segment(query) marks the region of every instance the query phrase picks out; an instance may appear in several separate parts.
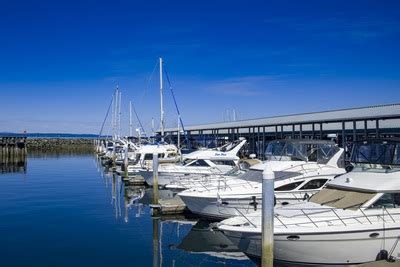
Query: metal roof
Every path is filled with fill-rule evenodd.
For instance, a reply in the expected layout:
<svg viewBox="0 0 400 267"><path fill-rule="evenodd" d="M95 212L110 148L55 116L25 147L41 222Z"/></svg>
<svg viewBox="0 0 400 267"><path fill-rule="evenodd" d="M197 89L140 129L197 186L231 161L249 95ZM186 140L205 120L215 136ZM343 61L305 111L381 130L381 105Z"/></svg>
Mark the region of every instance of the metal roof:
<svg viewBox="0 0 400 267"><path fill-rule="evenodd" d="M400 103L393 104L379 105L364 107L353 108L325 111L296 114L281 116L277 116L243 120L227 122L214 123L194 125L185 127L185 130L193 131L194 130L203 130L220 129L264 126L285 125L300 124L321 123L347 121L364 120L380 118L381 119L400 118ZM177 128L169 128L164 131L177 131Z"/></svg>

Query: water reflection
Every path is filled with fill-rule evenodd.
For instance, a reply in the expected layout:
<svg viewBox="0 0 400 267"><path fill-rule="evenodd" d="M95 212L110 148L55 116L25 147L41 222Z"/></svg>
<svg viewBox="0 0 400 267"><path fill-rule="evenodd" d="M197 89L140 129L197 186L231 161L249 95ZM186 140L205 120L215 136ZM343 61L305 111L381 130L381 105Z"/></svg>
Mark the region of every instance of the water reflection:
<svg viewBox="0 0 400 267"><path fill-rule="evenodd" d="M220 231L213 231L209 221L199 220L191 229L189 233L184 237L182 241L177 248L186 251L196 253L203 253L208 255L217 257L223 259L248 260L248 258Z"/></svg>
<svg viewBox="0 0 400 267"><path fill-rule="evenodd" d="M222 233L211 230L210 226L210 222L200 220L185 216L163 217L153 218L153 266L219 266L223 265L230 266L255 266L256 264L250 260L247 256L238 250Z"/></svg>
<svg viewBox="0 0 400 267"><path fill-rule="evenodd" d="M91 148L85 147L79 148L81 147L64 147L62 148L57 148L50 150L42 151L44 150L36 149L29 149L28 152L28 157L31 158L50 158L48 159L59 158L71 157L82 156L91 156L93 153Z"/></svg>
<svg viewBox="0 0 400 267"><path fill-rule="evenodd" d="M245 266L254 266L255 264L251 261L242 253L220 232L211 231L210 222L204 221L190 214L151 217L149 206L153 200L153 189L142 186L131 185L116 174L104 167L100 159L96 159L96 164L105 186L111 194L111 203L116 220L123 218L124 222L136 224L140 221L151 219L151 228L152 254L152 266L209 266L224 265ZM177 194L171 190L159 189L158 192L159 198L164 200L172 198Z"/></svg>
<svg viewBox="0 0 400 267"><path fill-rule="evenodd" d="M4 152L3 149L0 149L0 174L11 173L26 173L27 169L27 157L26 153L22 152L20 153L15 153L12 150L10 154L9 152L11 151Z"/></svg>

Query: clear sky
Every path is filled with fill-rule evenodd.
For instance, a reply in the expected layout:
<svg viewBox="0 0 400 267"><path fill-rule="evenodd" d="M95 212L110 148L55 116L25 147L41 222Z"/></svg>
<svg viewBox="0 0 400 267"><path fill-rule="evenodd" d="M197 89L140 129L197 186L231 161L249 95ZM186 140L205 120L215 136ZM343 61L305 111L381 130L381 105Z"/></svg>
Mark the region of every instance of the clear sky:
<svg viewBox="0 0 400 267"><path fill-rule="evenodd" d="M400 102L400 1L234 1L84 1L34 1L0 0L0 131L98 133L115 86L119 84L122 91L124 132L127 131L128 101L133 100L145 127L150 128L152 116L159 124L159 89L157 72L151 76L158 57L164 57L185 125L222 121L227 118L227 110L235 110L239 119ZM176 126L177 117L170 93L166 90L166 126Z"/></svg>

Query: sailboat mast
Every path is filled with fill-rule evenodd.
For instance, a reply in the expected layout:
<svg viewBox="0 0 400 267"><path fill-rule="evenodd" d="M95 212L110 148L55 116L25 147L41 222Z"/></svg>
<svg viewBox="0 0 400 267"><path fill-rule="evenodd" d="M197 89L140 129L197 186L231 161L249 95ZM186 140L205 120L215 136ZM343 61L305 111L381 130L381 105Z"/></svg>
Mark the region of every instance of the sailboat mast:
<svg viewBox="0 0 400 267"><path fill-rule="evenodd" d="M178 151L180 151L180 115L178 115L178 123L177 127L178 125L177 130L178 130L177 135L177 139Z"/></svg>
<svg viewBox="0 0 400 267"><path fill-rule="evenodd" d="M161 136L161 140L163 143L164 139L164 119L163 94L163 72L162 68L163 66L163 62L162 58L159 58L160 72L160 120Z"/></svg>
<svg viewBox="0 0 400 267"><path fill-rule="evenodd" d="M154 117L152 117L151 123L152 129L152 133L151 133L153 137L153 140L155 135L154 129L155 131L154 121Z"/></svg>
<svg viewBox="0 0 400 267"><path fill-rule="evenodd" d="M122 92L119 92L118 110L118 139L120 138L121 134L121 104Z"/></svg>
<svg viewBox="0 0 400 267"><path fill-rule="evenodd" d="M117 138L117 134L118 116L118 107L119 93L119 89L118 85L117 85L115 93L115 100L114 105L115 103L114 110L114 115L113 132L113 139L116 140Z"/></svg>
<svg viewBox="0 0 400 267"><path fill-rule="evenodd" d="M133 136L132 127L132 104L130 100L129 103L129 136L131 137Z"/></svg>
<svg viewBox="0 0 400 267"><path fill-rule="evenodd" d="M112 99L112 104L111 121L112 136L112 140L114 140L114 132L115 116L115 102L116 94L115 91Z"/></svg>

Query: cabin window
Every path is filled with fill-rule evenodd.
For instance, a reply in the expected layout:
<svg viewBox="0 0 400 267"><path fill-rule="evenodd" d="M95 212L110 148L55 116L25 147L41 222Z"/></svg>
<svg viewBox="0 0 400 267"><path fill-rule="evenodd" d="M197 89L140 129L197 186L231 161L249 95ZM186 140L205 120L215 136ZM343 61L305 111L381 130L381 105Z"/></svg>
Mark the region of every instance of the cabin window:
<svg viewBox="0 0 400 267"><path fill-rule="evenodd" d="M164 153L159 153L158 156L158 158L164 158Z"/></svg>
<svg viewBox="0 0 400 267"><path fill-rule="evenodd" d="M223 165L234 166L236 165L234 161L228 161L230 160L222 161L215 161L217 160L213 161L215 160L211 161L216 165Z"/></svg>
<svg viewBox="0 0 400 267"><path fill-rule="evenodd" d="M197 160L193 162L188 165L188 166L192 166L205 167L209 167L209 164L203 160Z"/></svg>
<svg viewBox="0 0 400 267"><path fill-rule="evenodd" d="M246 180L247 181L262 182L263 176L262 171L256 170L250 170L245 172L238 177L238 179Z"/></svg>
<svg viewBox="0 0 400 267"><path fill-rule="evenodd" d="M152 160L153 158L153 154L146 154L145 153L144 160Z"/></svg>
<svg viewBox="0 0 400 267"><path fill-rule="evenodd" d="M400 206L400 193L385 193L376 201L368 208L376 209L387 208L399 208Z"/></svg>
<svg viewBox="0 0 400 267"><path fill-rule="evenodd" d="M299 189L302 190L307 190L318 189L324 186L328 179L315 179L308 182L303 186Z"/></svg>
<svg viewBox="0 0 400 267"><path fill-rule="evenodd" d="M274 190L276 191L290 191L295 189L305 181L297 181L299 182L290 183L279 187Z"/></svg>

